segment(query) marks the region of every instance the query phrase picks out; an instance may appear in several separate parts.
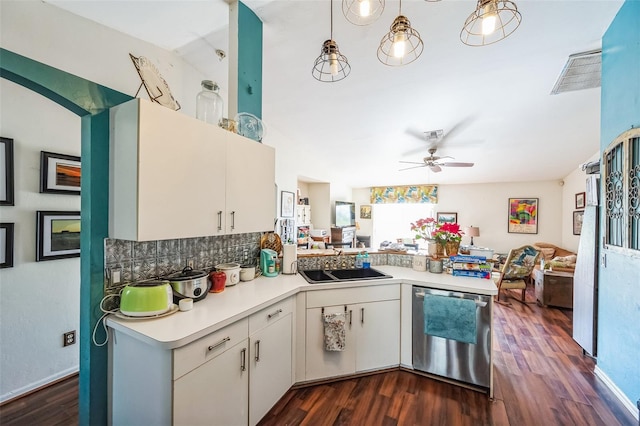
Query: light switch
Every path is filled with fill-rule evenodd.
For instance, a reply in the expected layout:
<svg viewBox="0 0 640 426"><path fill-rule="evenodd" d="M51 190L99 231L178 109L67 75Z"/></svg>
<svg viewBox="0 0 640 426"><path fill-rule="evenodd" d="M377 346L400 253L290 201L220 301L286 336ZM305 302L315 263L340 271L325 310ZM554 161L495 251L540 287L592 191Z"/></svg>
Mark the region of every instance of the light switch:
<svg viewBox="0 0 640 426"><path fill-rule="evenodd" d="M117 284L121 282L121 270L119 269L112 269L111 272L111 283L113 284Z"/></svg>

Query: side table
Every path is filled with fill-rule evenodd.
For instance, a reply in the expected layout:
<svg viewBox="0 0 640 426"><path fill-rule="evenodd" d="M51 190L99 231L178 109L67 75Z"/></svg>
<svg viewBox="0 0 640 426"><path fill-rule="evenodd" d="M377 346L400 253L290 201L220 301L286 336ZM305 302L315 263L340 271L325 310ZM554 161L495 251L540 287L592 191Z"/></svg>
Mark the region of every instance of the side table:
<svg viewBox="0 0 640 426"><path fill-rule="evenodd" d="M550 271L546 270L542 271L536 268L533 272L535 285L535 293L538 304L544 307L549 306L553 306L573 309L573 272Z"/></svg>

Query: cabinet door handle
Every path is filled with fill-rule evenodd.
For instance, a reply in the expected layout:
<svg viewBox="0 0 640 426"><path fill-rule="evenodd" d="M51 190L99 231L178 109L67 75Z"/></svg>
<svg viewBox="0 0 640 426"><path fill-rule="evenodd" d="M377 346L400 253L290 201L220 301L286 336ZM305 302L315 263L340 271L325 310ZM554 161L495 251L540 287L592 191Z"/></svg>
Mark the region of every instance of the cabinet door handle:
<svg viewBox="0 0 640 426"><path fill-rule="evenodd" d="M282 312L282 309L278 309L278 310L271 314L268 314L268 319L270 319L275 316Z"/></svg>
<svg viewBox="0 0 640 426"><path fill-rule="evenodd" d="M365 323L364 322L364 308L361 308L361 324Z"/></svg>
<svg viewBox="0 0 640 426"><path fill-rule="evenodd" d="M243 348L241 351L241 362L240 369L241 371L245 371L246 369L246 348Z"/></svg>
<svg viewBox="0 0 640 426"><path fill-rule="evenodd" d="M218 223L217 230L220 231L222 230L222 211L218 211L217 213L218 219Z"/></svg>
<svg viewBox="0 0 640 426"><path fill-rule="evenodd" d="M225 338L218 342L212 345L208 346L208 351L212 351L216 348L220 346L229 341L230 341L230 337L225 337Z"/></svg>
<svg viewBox="0 0 640 426"><path fill-rule="evenodd" d="M349 324L351 327L352 323L352 310L349 310Z"/></svg>
<svg viewBox="0 0 640 426"><path fill-rule="evenodd" d="M229 214L231 214L231 224L230 229L233 230L235 229L235 211L233 211Z"/></svg>
<svg viewBox="0 0 640 426"><path fill-rule="evenodd" d="M255 343L255 361L258 362L260 361L260 340L257 340Z"/></svg>

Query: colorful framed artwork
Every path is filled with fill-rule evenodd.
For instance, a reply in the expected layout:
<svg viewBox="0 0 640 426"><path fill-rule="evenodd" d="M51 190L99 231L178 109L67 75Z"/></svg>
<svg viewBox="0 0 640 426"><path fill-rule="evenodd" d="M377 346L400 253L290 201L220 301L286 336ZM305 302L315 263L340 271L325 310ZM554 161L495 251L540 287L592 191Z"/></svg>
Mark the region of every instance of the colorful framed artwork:
<svg viewBox="0 0 640 426"><path fill-rule="evenodd" d="M0 268L8 268L13 267L14 237L14 223L0 223Z"/></svg>
<svg viewBox="0 0 640 426"><path fill-rule="evenodd" d="M360 208L360 218L363 219L371 219L372 215L371 217L372 206L370 205L361 205Z"/></svg>
<svg viewBox="0 0 640 426"><path fill-rule="evenodd" d="M60 193L80 195L81 169L80 157L41 151L40 184L40 193Z"/></svg>
<svg viewBox="0 0 640 426"><path fill-rule="evenodd" d="M582 192L580 193L575 194L575 208L578 209L584 209L586 204L586 192Z"/></svg>
<svg viewBox="0 0 640 426"><path fill-rule="evenodd" d="M281 217L294 217L294 193L286 191L281 191Z"/></svg>
<svg viewBox="0 0 640 426"><path fill-rule="evenodd" d="M444 223L457 223L457 213L451 212L437 212L437 223L441 224Z"/></svg>
<svg viewBox="0 0 640 426"><path fill-rule="evenodd" d="M508 221L508 232L512 233L537 234L538 230L538 210L539 198L509 198L508 205L508 210L509 214Z"/></svg>
<svg viewBox="0 0 640 426"><path fill-rule="evenodd" d="M583 222L584 210L580 210L578 211L574 211L573 214L573 235L581 235L581 230Z"/></svg>
<svg viewBox="0 0 640 426"><path fill-rule="evenodd" d="M0 137L0 205L10 206L14 206L14 167L13 144L13 139Z"/></svg>
<svg viewBox="0 0 640 426"><path fill-rule="evenodd" d="M36 256L36 261L44 261L75 257L80 257L80 238L81 220L79 211L37 211L36 236L37 245Z"/></svg>

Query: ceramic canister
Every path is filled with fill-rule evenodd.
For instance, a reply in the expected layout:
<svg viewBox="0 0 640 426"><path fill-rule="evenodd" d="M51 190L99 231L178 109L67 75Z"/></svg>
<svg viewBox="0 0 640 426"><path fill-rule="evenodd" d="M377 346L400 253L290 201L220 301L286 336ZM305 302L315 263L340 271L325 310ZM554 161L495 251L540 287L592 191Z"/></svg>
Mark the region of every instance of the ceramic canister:
<svg viewBox="0 0 640 426"><path fill-rule="evenodd" d="M443 271L443 263L442 259L437 259L431 258L429 261L429 272L434 273L442 273Z"/></svg>

